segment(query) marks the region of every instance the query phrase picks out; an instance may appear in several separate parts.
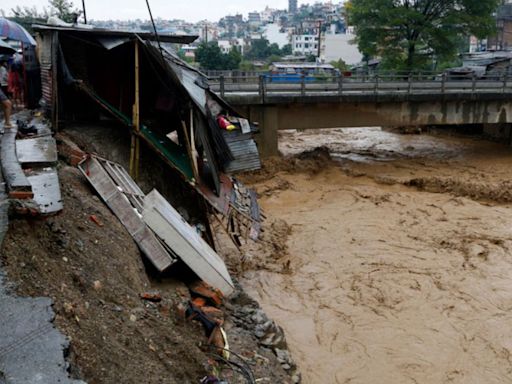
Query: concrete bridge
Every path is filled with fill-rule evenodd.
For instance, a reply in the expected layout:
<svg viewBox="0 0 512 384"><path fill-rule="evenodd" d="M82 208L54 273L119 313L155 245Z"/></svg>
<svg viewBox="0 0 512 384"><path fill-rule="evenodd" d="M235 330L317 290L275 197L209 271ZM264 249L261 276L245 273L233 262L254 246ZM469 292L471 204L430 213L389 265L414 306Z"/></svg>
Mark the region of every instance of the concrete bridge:
<svg viewBox="0 0 512 384"><path fill-rule="evenodd" d="M277 154L277 130L377 126L414 126L437 125L482 124L489 126L512 123L512 76L497 74L483 78L469 77L454 78L443 74L401 76L345 77L341 76L316 78L306 77L292 81L273 81L272 77L262 76L227 77L221 76L210 79L211 88L252 120L259 122L261 132L259 145L264 156Z"/></svg>

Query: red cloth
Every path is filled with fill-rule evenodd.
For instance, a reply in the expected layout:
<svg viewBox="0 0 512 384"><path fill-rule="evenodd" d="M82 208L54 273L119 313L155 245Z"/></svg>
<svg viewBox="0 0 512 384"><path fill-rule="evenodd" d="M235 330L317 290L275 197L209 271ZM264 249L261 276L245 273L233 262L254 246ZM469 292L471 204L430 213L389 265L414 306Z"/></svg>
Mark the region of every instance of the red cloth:
<svg viewBox="0 0 512 384"><path fill-rule="evenodd" d="M8 92L12 93L19 92L21 89L21 79L19 73L16 71L9 71L8 74Z"/></svg>

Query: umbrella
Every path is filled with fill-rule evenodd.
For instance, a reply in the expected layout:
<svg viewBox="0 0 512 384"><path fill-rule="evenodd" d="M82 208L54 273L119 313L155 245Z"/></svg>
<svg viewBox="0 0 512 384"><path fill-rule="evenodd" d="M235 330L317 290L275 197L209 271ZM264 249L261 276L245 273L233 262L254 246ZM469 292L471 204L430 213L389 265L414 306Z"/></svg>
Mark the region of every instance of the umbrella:
<svg viewBox="0 0 512 384"><path fill-rule="evenodd" d="M11 55L16 52L16 50L0 39L0 59L2 55Z"/></svg>
<svg viewBox="0 0 512 384"><path fill-rule="evenodd" d="M2 17L0 17L0 37L3 37L12 40L20 41L24 43L32 45L36 45L36 42L32 36L19 24Z"/></svg>

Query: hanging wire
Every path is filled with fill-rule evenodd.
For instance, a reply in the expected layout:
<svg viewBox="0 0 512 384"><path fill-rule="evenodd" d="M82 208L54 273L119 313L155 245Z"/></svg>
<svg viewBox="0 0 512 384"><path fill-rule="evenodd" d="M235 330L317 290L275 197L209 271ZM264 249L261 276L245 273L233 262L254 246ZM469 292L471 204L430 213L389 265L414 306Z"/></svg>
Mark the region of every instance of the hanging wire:
<svg viewBox="0 0 512 384"><path fill-rule="evenodd" d="M162 59L163 62L165 62L164 55L163 57L163 52L159 37L153 17L149 2L149 0L146 0L146 2L150 17L154 32L157 43Z"/></svg>

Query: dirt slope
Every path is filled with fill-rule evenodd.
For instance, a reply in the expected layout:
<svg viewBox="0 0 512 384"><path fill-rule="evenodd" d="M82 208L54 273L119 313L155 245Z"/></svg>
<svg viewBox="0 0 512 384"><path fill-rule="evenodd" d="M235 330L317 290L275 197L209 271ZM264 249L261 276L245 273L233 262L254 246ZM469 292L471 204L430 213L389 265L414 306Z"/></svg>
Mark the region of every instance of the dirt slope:
<svg viewBox="0 0 512 384"><path fill-rule="evenodd" d="M53 299L57 326L71 338L71 360L74 375L85 379L90 383L155 383L164 381L171 383L195 382L207 371L202 367L207 358L197 346L203 340L201 332L193 324L178 322L175 317L174 304L181 299L174 288L164 293L164 303L157 305L144 303L139 298L140 293L150 289L150 283L145 273L137 247L119 222L92 192L77 169L65 166L60 169L60 175L65 208L61 215L43 220L13 219L4 242L2 258L10 280L18 283L18 294L34 296L49 296ZM94 214L102 225L98 226L89 218Z"/></svg>

